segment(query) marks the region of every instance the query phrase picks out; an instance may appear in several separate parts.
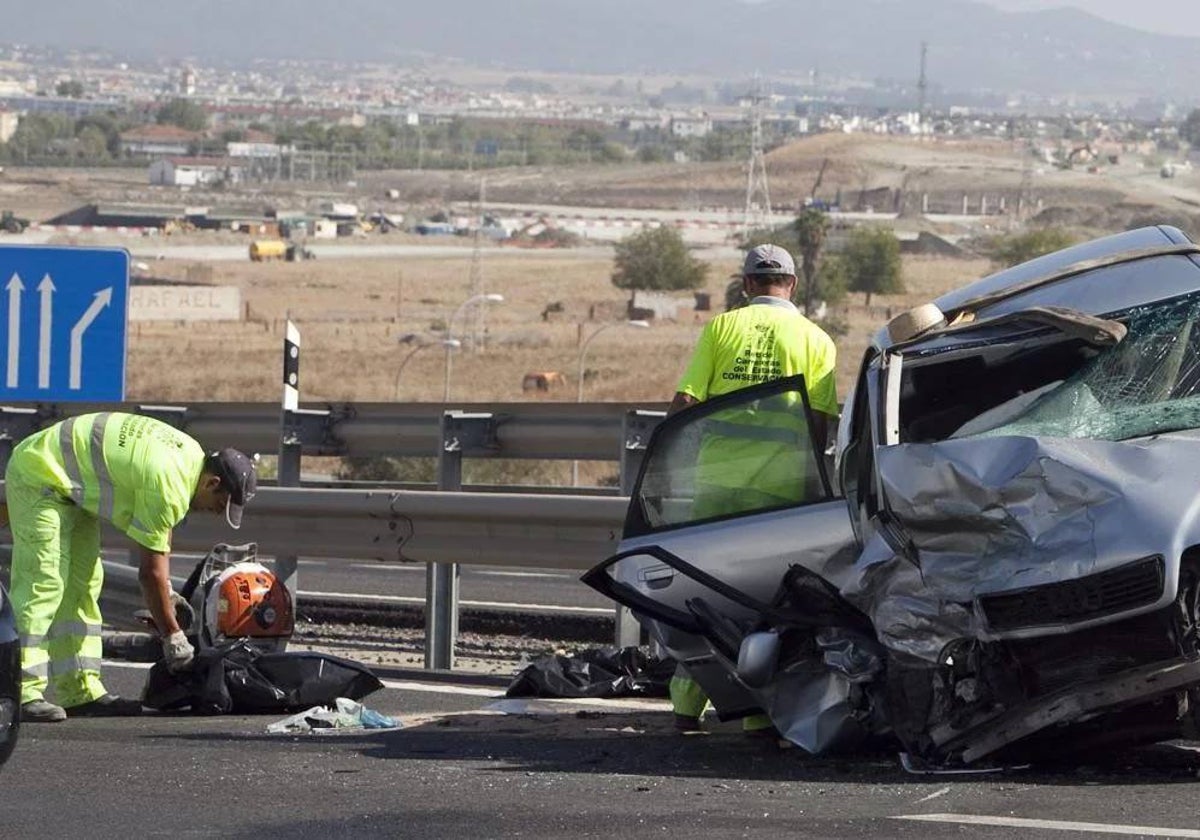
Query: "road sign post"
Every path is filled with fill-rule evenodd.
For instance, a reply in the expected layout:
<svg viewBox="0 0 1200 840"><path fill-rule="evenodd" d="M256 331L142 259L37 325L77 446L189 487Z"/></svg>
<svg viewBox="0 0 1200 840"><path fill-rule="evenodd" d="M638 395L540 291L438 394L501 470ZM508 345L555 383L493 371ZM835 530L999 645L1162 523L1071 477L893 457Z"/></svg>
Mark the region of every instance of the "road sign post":
<svg viewBox="0 0 1200 840"><path fill-rule="evenodd" d="M0 245L0 277L5 293L0 299L5 314L0 320L5 358L0 379L0 399L6 402L87 402L124 400L127 333L127 311L130 257L125 249Z"/></svg>

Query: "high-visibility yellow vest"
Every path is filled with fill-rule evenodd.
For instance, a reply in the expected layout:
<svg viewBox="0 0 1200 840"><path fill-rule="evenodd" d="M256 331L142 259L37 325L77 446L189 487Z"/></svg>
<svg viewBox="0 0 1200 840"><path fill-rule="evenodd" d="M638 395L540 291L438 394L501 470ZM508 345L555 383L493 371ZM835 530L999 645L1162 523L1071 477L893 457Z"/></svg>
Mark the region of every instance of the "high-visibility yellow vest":
<svg viewBox="0 0 1200 840"><path fill-rule="evenodd" d="M695 515L717 515L802 500L806 482L815 474L813 447L799 394L788 393L711 414L703 423L695 477L697 500ZM687 369L676 389L701 401L788 376L803 375L812 409L836 416L836 348L831 338L786 300L760 296L748 306L717 316L706 325ZM729 493L705 494L705 487L752 491L759 501Z"/></svg>
<svg viewBox="0 0 1200 840"><path fill-rule="evenodd" d="M15 448L5 478L50 489L75 503L81 508L109 522L139 544L153 551L170 551L170 535L188 511L204 465L205 453L200 444L188 435L155 418L108 411L69 418L23 439Z"/></svg>

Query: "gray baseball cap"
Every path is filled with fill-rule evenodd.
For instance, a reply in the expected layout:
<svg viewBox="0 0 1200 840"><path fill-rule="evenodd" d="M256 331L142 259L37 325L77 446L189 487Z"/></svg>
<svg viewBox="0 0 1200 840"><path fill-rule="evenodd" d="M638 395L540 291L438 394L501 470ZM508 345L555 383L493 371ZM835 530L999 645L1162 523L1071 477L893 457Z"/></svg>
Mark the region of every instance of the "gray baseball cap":
<svg viewBox="0 0 1200 840"><path fill-rule="evenodd" d="M226 513L227 522L234 529L240 528L244 507L256 493L256 469L253 459L235 449L227 448L210 454L208 458L208 469L220 479L221 486L228 494Z"/></svg>
<svg viewBox="0 0 1200 840"><path fill-rule="evenodd" d="M795 265L792 257L786 249L772 244L762 244L751 249L746 256L743 268L743 276L795 276Z"/></svg>

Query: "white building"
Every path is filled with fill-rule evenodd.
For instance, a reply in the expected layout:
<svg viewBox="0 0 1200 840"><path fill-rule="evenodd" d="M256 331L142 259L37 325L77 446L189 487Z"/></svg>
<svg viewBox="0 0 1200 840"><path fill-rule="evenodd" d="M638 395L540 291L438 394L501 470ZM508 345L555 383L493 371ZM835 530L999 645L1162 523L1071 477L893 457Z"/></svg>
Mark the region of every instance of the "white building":
<svg viewBox="0 0 1200 840"><path fill-rule="evenodd" d="M220 183L239 183L242 179L245 170L240 164L225 158L176 157L157 160L149 168L149 184L154 185L181 186L202 186Z"/></svg>
<svg viewBox="0 0 1200 840"><path fill-rule="evenodd" d="M20 117L15 111L11 111L0 109L0 143L7 143L16 132Z"/></svg>
<svg viewBox="0 0 1200 840"><path fill-rule="evenodd" d="M700 117L672 117L670 123L670 129L672 136L684 138L697 138L704 137L711 133L713 128L712 119L705 115Z"/></svg>

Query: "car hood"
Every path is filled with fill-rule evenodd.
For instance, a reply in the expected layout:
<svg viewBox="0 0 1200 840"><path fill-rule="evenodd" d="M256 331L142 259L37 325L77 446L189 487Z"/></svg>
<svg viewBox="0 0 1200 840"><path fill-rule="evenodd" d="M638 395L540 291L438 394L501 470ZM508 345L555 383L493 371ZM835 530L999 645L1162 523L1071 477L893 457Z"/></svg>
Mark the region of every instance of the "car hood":
<svg viewBox="0 0 1200 840"><path fill-rule="evenodd" d="M1015 436L966 439L882 447L877 452L879 474L889 510L916 551L917 564L897 556L878 535L868 541L857 563L855 580L843 588L843 595L872 618L885 645L931 660L952 639L986 632L970 605L980 596L1083 578L1154 555L1164 558L1166 583L1159 600L1145 606L1148 610L1173 598L1180 556L1185 548L1200 541L1198 476L1200 472L1200 432L1189 431L1130 441L1113 441Z"/></svg>

